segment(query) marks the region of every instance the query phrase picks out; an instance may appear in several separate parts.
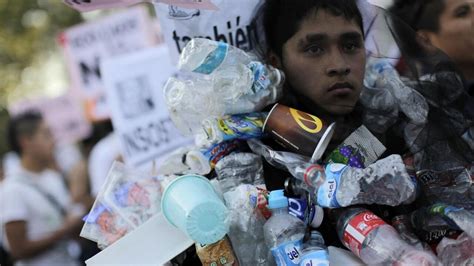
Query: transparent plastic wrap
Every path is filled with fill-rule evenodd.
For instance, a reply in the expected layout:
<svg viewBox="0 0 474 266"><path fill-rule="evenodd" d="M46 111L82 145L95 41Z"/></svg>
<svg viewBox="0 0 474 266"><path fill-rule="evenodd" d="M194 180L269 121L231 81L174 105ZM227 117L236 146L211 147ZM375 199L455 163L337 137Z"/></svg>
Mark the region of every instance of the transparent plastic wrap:
<svg viewBox="0 0 474 266"><path fill-rule="evenodd" d="M236 187L241 184L245 184L260 185L264 184L263 175L263 164L260 156L252 153L234 153L226 156L217 163L215 168L221 189L224 192Z"/></svg>
<svg viewBox="0 0 474 266"><path fill-rule="evenodd" d="M230 229L228 234L241 265L267 265L266 246L264 241L263 226L266 220L271 214L266 206L266 197L268 197L268 192L265 190L250 184L241 184L224 193L224 200L230 212L229 217L230 225Z"/></svg>
<svg viewBox="0 0 474 266"><path fill-rule="evenodd" d="M453 239L445 237L437 246L436 251L438 255L439 260L445 265L467 266L474 264L474 238L470 237L466 233L459 235L458 239Z"/></svg>
<svg viewBox="0 0 474 266"><path fill-rule="evenodd" d="M154 215L160 212L161 193L162 189L161 182L161 178L128 169L123 164L118 162L114 162L107 176L107 178L90 212L84 219L85 223L80 234L80 236L91 240L97 242L100 248L105 248L145 222Z"/></svg>

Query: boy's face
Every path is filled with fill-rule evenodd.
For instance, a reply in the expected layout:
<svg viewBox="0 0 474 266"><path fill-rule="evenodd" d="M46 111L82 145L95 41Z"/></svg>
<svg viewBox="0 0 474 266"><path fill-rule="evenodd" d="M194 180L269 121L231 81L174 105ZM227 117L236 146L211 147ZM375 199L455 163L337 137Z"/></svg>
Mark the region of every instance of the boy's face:
<svg viewBox="0 0 474 266"><path fill-rule="evenodd" d="M32 135L28 137L24 137L25 139L23 147L23 152L28 153L38 160L45 161L43 162L48 163L52 160L54 153L54 140L50 130L46 123L43 121L39 123L39 124L36 130Z"/></svg>
<svg viewBox="0 0 474 266"><path fill-rule="evenodd" d="M342 16L335 16L322 9L315 14L308 15L303 21L299 29L283 46L281 66L291 87L318 107L331 114L341 115L350 113L358 100L363 84L365 65L365 52L363 36L360 27L355 20L349 21Z"/></svg>

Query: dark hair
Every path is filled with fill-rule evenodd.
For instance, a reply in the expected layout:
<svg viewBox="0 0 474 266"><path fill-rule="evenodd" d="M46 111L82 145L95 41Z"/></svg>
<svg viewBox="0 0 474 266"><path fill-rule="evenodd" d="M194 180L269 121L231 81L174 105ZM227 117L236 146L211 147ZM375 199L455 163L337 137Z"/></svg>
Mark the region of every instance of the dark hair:
<svg viewBox="0 0 474 266"><path fill-rule="evenodd" d="M442 13L445 8L445 0L395 0L393 6L388 10L394 15L406 23L416 31L421 30L425 30L433 32L438 32L440 27L440 17Z"/></svg>
<svg viewBox="0 0 474 266"><path fill-rule="evenodd" d="M355 0L266 0L255 16L254 22L258 29L259 23L263 28L259 30L264 32L266 47L259 50L265 55L270 51L274 52L281 57L283 44L296 33L302 22L311 12L315 13L322 9L327 11L336 16L342 16L348 20L355 20L360 27L362 32L364 32L363 27L362 16ZM259 22L260 18L263 21Z"/></svg>
<svg viewBox="0 0 474 266"><path fill-rule="evenodd" d="M11 149L21 155L22 151L19 142L20 138L25 136L29 137L33 135L36 131L39 125L43 120L42 116L39 112L31 110L18 115L11 118L8 125L8 129L7 133L8 137L8 141Z"/></svg>

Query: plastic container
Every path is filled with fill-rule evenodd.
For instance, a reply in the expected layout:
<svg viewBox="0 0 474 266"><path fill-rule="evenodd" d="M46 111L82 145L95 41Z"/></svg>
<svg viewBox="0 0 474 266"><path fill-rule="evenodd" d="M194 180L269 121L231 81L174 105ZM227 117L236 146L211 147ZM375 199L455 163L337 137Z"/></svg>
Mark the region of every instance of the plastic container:
<svg viewBox="0 0 474 266"><path fill-rule="evenodd" d="M172 181L164 191L161 204L161 208L166 219L172 224L187 234L193 240L201 244L212 244L222 239L227 233L229 229L228 220L228 210L215 191L211 183L204 177L196 175L184 175Z"/></svg>

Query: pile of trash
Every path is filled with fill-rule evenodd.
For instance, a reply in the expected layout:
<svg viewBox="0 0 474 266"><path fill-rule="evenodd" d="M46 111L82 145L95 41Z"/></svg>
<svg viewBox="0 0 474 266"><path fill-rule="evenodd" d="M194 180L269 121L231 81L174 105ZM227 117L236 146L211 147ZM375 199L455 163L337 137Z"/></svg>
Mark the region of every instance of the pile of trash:
<svg viewBox="0 0 474 266"><path fill-rule="evenodd" d="M170 78L164 88L166 102L173 122L182 133L195 138L195 145L177 149L161 164L155 177L133 178L134 174L129 173L112 179L88 216L82 235L106 247L160 210L169 222L180 229L196 243L196 252L203 265L329 265L327 231L320 229L325 224L331 224L340 242L366 264L401 265L468 265L474 263L474 192L472 184L473 169L469 166L415 171L423 162L415 149L412 155L383 155L386 148L372 133L379 133L394 125L401 112L410 124L403 132L416 144L414 132L419 134L429 119L430 106L425 97L402 80L390 65L382 61L369 61L361 102L369 108L364 118L364 126L359 127L334 150L326 150L337 125L326 122L316 116L276 103L283 95L284 73L260 62L256 57L228 44L198 38L190 41L182 52L178 67L182 72L180 76ZM288 173L284 190L267 191L264 178L264 163ZM397 213L388 220L382 215L375 215L371 205L395 209ZM268 138L279 144L278 148L267 143ZM378 108L384 112L369 112Z"/></svg>

